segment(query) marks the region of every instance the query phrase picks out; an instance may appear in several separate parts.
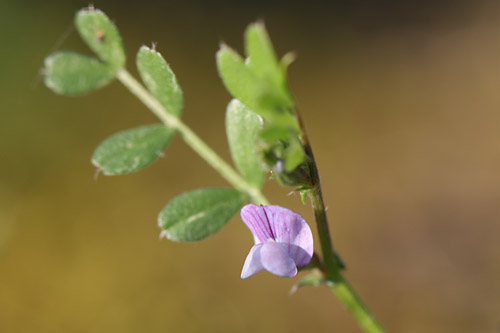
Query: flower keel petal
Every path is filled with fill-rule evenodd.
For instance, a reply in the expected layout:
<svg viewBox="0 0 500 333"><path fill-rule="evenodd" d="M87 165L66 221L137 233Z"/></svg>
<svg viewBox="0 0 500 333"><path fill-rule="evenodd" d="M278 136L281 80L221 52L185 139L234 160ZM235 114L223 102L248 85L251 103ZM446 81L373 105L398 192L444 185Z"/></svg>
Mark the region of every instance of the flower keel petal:
<svg viewBox="0 0 500 333"><path fill-rule="evenodd" d="M292 244L282 244L288 247L288 254L294 261L297 267L303 267L307 265L311 261L312 257L312 253L310 253L306 252L303 248Z"/></svg>
<svg viewBox="0 0 500 333"><path fill-rule="evenodd" d="M269 241L263 244L260 252L261 262L264 268L270 272L276 275L283 277L294 277L297 273L297 268L295 263L293 259L289 255L287 251L287 245L272 241Z"/></svg>
<svg viewBox="0 0 500 333"><path fill-rule="evenodd" d="M261 271L264 270L264 266L262 265L261 258L261 249L264 244L257 244L252 247L245 261L241 274L241 278L244 279L248 278Z"/></svg>

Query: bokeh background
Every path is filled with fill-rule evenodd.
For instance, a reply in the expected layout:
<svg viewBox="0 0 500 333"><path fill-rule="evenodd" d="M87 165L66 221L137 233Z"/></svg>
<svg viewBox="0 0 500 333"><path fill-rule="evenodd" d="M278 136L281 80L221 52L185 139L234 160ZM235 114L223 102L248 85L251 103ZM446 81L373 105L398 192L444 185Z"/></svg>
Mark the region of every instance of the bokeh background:
<svg viewBox="0 0 500 333"><path fill-rule="evenodd" d="M299 57L290 69L290 83L308 127L322 177L334 243L349 268L345 274L388 332L496 332L500 321L500 7L498 1L366 1L177 1L97 1L93 3L114 19L124 37L129 69L135 74L134 55L140 46L154 40L176 73L185 92L186 105L183 120L229 161L223 122L225 107L230 98L217 76L214 55L222 39L242 52L242 35L247 23L264 18L279 55L293 49ZM215 236L194 244L160 241L155 217L165 204L180 192L200 187L228 185L176 137L168 148L166 157L135 175L94 179L94 169L89 162L93 149L111 133L157 120L117 82L100 91L80 98L58 97L45 87L38 73L45 56L57 49L72 49L88 52L71 25L74 13L89 3L78 1L50 1L4 0L0 2L0 304L0 332L359 332L357 325L337 299L325 288L303 288L291 297L288 292L296 280L280 279L264 272L243 282L238 275L253 239L237 216ZM271 182L264 188L273 203L291 207L313 222L310 206L302 206L297 196Z"/></svg>

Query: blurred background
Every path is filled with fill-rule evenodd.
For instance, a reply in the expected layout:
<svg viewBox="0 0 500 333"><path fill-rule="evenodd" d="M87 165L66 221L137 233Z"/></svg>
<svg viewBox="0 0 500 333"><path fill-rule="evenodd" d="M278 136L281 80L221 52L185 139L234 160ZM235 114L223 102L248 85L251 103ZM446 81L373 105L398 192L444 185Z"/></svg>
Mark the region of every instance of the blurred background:
<svg viewBox="0 0 500 333"><path fill-rule="evenodd" d="M263 18L280 56L293 49L299 57L290 70L290 83L305 120L321 172L335 247L349 266L345 275L388 332L496 332L500 322L500 10L499 1L392 1L388 0L318 1L94 1L94 5L114 19L124 38L130 72L136 74L133 57L140 46L154 41L177 75L185 93L184 121L229 161L223 121L225 108L230 98L217 75L214 56L222 39L241 52L243 32L248 23ZM237 216L215 236L194 244L160 241L156 218L163 206L179 193L200 187L228 185L176 136L168 148L165 157L137 174L95 179L90 157L96 145L114 132L157 121L154 116L117 82L93 94L77 98L59 97L46 88L38 74L45 56L57 49L71 49L89 53L71 24L75 11L89 4L81 1L48 1L4 0L0 2L0 92L0 332L330 332L360 332L356 324L339 301L325 288L305 288L290 296L289 291L298 278L287 280L263 273L244 281L238 276L252 241L251 235ZM310 207L301 205L298 197L271 181L264 188L272 202L297 210L313 225Z"/></svg>

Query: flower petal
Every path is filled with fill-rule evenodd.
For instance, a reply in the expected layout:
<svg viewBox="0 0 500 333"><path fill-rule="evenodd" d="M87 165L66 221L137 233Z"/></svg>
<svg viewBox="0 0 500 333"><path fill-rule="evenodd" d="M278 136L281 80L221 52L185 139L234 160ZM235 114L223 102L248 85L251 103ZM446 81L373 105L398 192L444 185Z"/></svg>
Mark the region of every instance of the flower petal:
<svg viewBox="0 0 500 333"><path fill-rule="evenodd" d="M270 272L276 275L283 277L294 277L297 273L297 269L296 265L294 261L287 252L286 244L282 244L274 241L269 241L263 244L260 252L261 262L264 268Z"/></svg>
<svg viewBox="0 0 500 333"><path fill-rule="evenodd" d="M264 244L257 244L252 247L245 261L241 274L241 279L245 279L263 270L264 268L261 261L261 249Z"/></svg>
<svg viewBox="0 0 500 333"><path fill-rule="evenodd" d="M287 246L288 255L294 260L295 264L299 267L303 267L307 265L311 261L312 257L312 252L308 253L305 249L296 245L292 244L280 243L282 244L286 246Z"/></svg>
<svg viewBox="0 0 500 333"><path fill-rule="evenodd" d="M286 244L288 253L293 259L298 267L302 267L308 264L312 257L314 249L313 246L313 239L311 229L305 220L298 214L288 209L278 206L265 206L262 207L265 211L268 218L271 230L275 240L280 243Z"/></svg>
<svg viewBox="0 0 500 333"><path fill-rule="evenodd" d="M253 234L255 244L263 243L270 239L274 239L266 212L263 206L259 206L252 204L246 204L241 210L240 214L244 222Z"/></svg>

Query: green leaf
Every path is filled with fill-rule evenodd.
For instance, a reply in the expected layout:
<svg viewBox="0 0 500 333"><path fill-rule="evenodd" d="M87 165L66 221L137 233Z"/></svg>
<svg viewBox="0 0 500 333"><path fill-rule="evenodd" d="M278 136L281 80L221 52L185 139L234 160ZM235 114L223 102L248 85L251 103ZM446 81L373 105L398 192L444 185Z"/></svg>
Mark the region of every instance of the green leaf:
<svg viewBox="0 0 500 333"><path fill-rule="evenodd" d="M164 234L168 239L175 241L197 241L207 237L215 233L222 227L235 215L245 202L245 196L236 190L223 188L205 188L183 193L172 200L160 213L158 219L158 223Z"/></svg>
<svg viewBox="0 0 500 333"><path fill-rule="evenodd" d="M109 64L115 69L118 69L124 67L125 61L125 54L121 37L116 27L102 11L90 7L78 11L75 18L75 25L81 37L94 52L103 60Z"/></svg>
<svg viewBox="0 0 500 333"><path fill-rule="evenodd" d="M262 118L252 111L247 108L237 99L233 99L228 105L226 112L226 131L232 158L239 172L248 183L258 188L261 188L266 174L258 157L256 142L259 132L262 128L263 122Z"/></svg>
<svg viewBox="0 0 500 333"><path fill-rule="evenodd" d="M279 64L270 39L262 22L257 22L248 27L245 34L245 41L246 51L248 58L247 65L255 74L262 81L268 82L269 86L269 90L266 94L267 103L270 103L272 107L279 106L285 108L292 105L292 99L288 91L286 83L286 77L281 64Z"/></svg>
<svg viewBox="0 0 500 333"><path fill-rule="evenodd" d="M245 33L245 41L246 53L249 60L248 65L258 77L262 78L266 77L270 79L275 83L282 83L282 78L276 55L273 49L272 44L263 23L261 22L250 24Z"/></svg>
<svg viewBox="0 0 500 333"><path fill-rule="evenodd" d="M227 90L236 98L252 110L260 114L260 108L259 104L262 95L265 91L261 81L257 77L245 64L244 60L232 49L223 43L216 55L218 71Z"/></svg>
<svg viewBox="0 0 500 333"><path fill-rule="evenodd" d="M44 64L44 81L47 87L59 94L66 95L77 95L84 94L102 87L108 84L114 77L114 70L107 64L95 58L68 51L61 51L52 54L45 59Z"/></svg>
<svg viewBox="0 0 500 333"><path fill-rule="evenodd" d="M180 116L183 106L183 93L175 75L172 71L169 66L160 53L145 46L142 46L138 52L136 61L139 72L143 81L149 90L158 100L160 102L167 112L176 116Z"/></svg>
<svg viewBox="0 0 500 333"><path fill-rule="evenodd" d="M285 127L279 126L278 127L275 123L271 123L264 129L259 133L259 138L266 141L283 140L287 139L291 134L291 132L290 127L284 126ZM280 125L282 124L277 124Z"/></svg>
<svg viewBox="0 0 500 333"><path fill-rule="evenodd" d="M92 156L91 162L106 175L119 175L134 172L144 168L156 160L169 143L174 133L171 129L159 124L144 126L121 132L113 135L100 144Z"/></svg>
<svg viewBox="0 0 500 333"><path fill-rule="evenodd" d="M226 88L232 96L241 101L244 105L264 118L264 119L273 123L286 124L297 127L295 120L292 115L288 112L290 105L289 99L280 92L273 88L269 80L260 78L246 65L244 61L234 50L223 44L217 54L217 64L219 73Z"/></svg>
<svg viewBox="0 0 500 333"><path fill-rule="evenodd" d="M303 204L304 205L306 205L307 204L308 192L307 190L301 190L303 191L299 191L300 195L301 201Z"/></svg>
<svg viewBox="0 0 500 333"><path fill-rule="evenodd" d="M291 137L289 141L290 145L286 150L285 157L284 167L285 171L290 172L292 171L305 161L305 154L301 144L297 138Z"/></svg>

